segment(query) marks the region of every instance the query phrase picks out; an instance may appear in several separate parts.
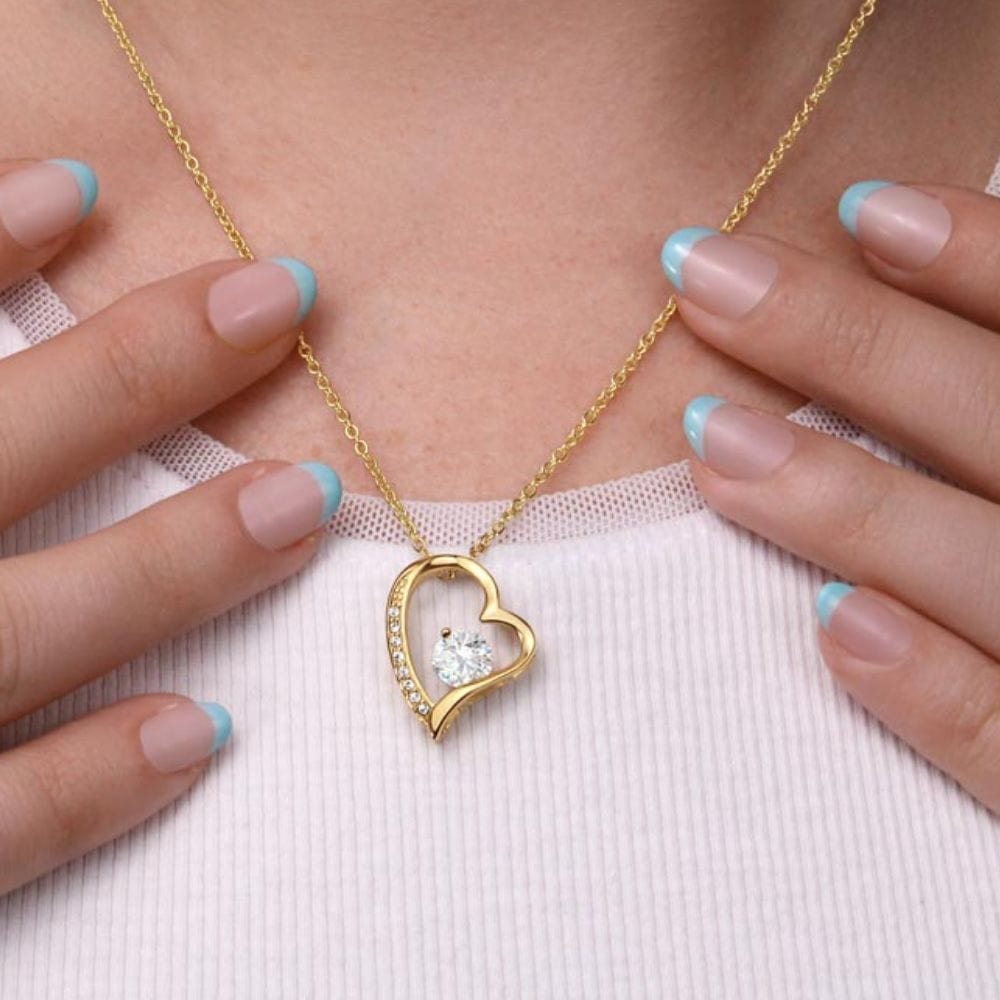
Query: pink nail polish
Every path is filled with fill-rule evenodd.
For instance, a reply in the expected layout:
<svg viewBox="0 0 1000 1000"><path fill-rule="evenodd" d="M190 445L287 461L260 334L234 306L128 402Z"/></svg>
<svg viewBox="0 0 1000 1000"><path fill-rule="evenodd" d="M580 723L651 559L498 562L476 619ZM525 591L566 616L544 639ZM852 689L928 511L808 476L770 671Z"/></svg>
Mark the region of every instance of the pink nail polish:
<svg viewBox="0 0 1000 1000"><path fill-rule="evenodd" d="M227 273L214 281L208 290L207 311L209 323L219 337L243 351L252 352L260 350L296 327L313 306L316 295L315 273L304 262L292 257L274 257L266 260L261 260Z"/></svg>
<svg viewBox="0 0 1000 1000"><path fill-rule="evenodd" d="M904 658L913 645L913 630L911 624L885 603L844 583L832 582L823 586L817 595L816 608L820 623L829 634L850 653L861 660L882 665L895 664Z"/></svg>
<svg viewBox="0 0 1000 1000"><path fill-rule="evenodd" d="M684 428L686 436L696 453L708 466L721 475L737 479L758 479L773 473L789 459L795 449L795 437L786 420L730 403L717 396L699 396L690 401L684 413Z"/></svg>
<svg viewBox="0 0 1000 1000"><path fill-rule="evenodd" d="M952 216L942 201L914 188L883 182L866 181L852 185L842 195L839 208L840 220L864 247L891 265L902 269L913 270L927 266L940 254L952 232Z"/></svg>
<svg viewBox="0 0 1000 1000"><path fill-rule="evenodd" d="M779 268L777 260L759 247L714 230L701 227L691 227L676 231L668 238L662 250L661 261L667 275L684 297L701 308L717 316L728 319L738 319L745 315L763 299L775 281Z"/></svg>
<svg viewBox="0 0 1000 1000"><path fill-rule="evenodd" d="M38 162L3 175L0 179L0 221L13 240L25 249L32 250L43 246L81 221L90 211L96 199L98 188L96 174L86 163L69 159L53 159Z"/></svg>
<svg viewBox="0 0 1000 1000"><path fill-rule="evenodd" d="M165 773L184 769L204 759L224 745L231 733L231 717L224 707L212 702L183 702L166 708L146 719L139 728L139 738L144 756L158 770Z"/></svg>
<svg viewBox="0 0 1000 1000"><path fill-rule="evenodd" d="M329 519L339 506L342 494L339 477L334 470L319 462L306 462L269 472L243 487L238 496L239 513L247 532L262 546L271 550L281 549L305 537Z"/></svg>

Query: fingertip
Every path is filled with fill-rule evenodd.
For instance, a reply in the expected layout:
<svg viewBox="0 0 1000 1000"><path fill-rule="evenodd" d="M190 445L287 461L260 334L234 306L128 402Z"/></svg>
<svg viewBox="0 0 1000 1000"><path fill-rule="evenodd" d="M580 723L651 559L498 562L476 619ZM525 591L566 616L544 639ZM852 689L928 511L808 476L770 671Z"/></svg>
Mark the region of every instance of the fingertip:
<svg viewBox="0 0 1000 1000"><path fill-rule="evenodd" d="M332 517L341 503L342 489L340 478L334 469L319 461L309 461L294 465L289 464L269 469L249 481L240 489L237 500L239 515L246 533L260 546L271 551L282 550L312 535Z"/></svg>
<svg viewBox="0 0 1000 1000"><path fill-rule="evenodd" d="M338 509L341 502L343 493L341 480L338 473L331 467L321 462L315 461L299 462L299 466L313 476L319 487L323 497L323 508L321 516L322 523L329 520Z"/></svg>
<svg viewBox="0 0 1000 1000"><path fill-rule="evenodd" d="M77 159L63 158L51 158L44 162L56 164L63 167L70 172L80 191L80 208L77 222L82 221L91 211L97 199L99 191L99 185L96 172L86 163Z"/></svg>
<svg viewBox="0 0 1000 1000"><path fill-rule="evenodd" d="M683 275L683 266L694 246L702 240L719 234L718 230L700 226L692 226L679 229L670 234L664 243L661 252L661 264L665 274L676 289L683 294L684 290Z"/></svg>
<svg viewBox="0 0 1000 1000"><path fill-rule="evenodd" d="M214 754L228 742L232 733L232 717L228 710L219 703L199 701L197 705L209 718L213 724L214 736L210 750L210 754Z"/></svg>
<svg viewBox="0 0 1000 1000"><path fill-rule="evenodd" d="M316 274L312 267L298 258L287 256L271 256L269 260L284 267L294 279L299 295L299 305L294 322L295 326L300 324L313 307L317 296L317 281Z"/></svg>
<svg viewBox="0 0 1000 1000"><path fill-rule="evenodd" d="M915 630L910 620L895 607L874 592L860 591L852 585L837 581L824 583L816 596L816 614L823 629L841 649L858 663L860 669L867 667L876 670L899 665L907 661L915 640Z"/></svg>
<svg viewBox="0 0 1000 1000"><path fill-rule="evenodd" d="M853 183L844 190L838 202L838 216L841 223L848 232L856 239L858 238L858 218L861 207L865 200L876 191L891 185L891 182L880 180L868 180Z"/></svg>
<svg viewBox="0 0 1000 1000"><path fill-rule="evenodd" d="M718 407L727 403L724 398L712 395L700 395L690 400L685 409L683 417L683 426L685 437L699 459L704 461L705 457L704 446L704 434L707 421L712 412Z"/></svg>
<svg viewBox="0 0 1000 1000"><path fill-rule="evenodd" d="M851 184L842 195L837 210L842 224L863 247L891 266L908 271L920 271L936 260L950 239L953 229L952 215L944 201L934 195L915 186L879 180L869 180Z"/></svg>
<svg viewBox="0 0 1000 1000"><path fill-rule="evenodd" d="M65 158L53 158L39 161L29 161L0 175L0 223L16 249L31 252L48 250L59 237L64 237L88 215L97 199L98 183L95 171L83 161Z"/></svg>
<svg viewBox="0 0 1000 1000"><path fill-rule="evenodd" d="M816 594L815 609L820 625L827 631L830 626L830 620L837 607L844 598L854 590L853 586L839 581L831 581L824 584Z"/></svg>
<svg viewBox="0 0 1000 1000"><path fill-rule="evenodd" d="M315 271L303 261L289 256L274 256L261 260L243 261L241 266L215 276L205 291L204 310L208 325L216 336L231 347L250 355L261 352L278 340L287 342L287 335L296 329L315 304L317 288Z"/></svg>
<svg viewBox="0 0 1000 1000"><path fill-rule="evenodd" d="M716 472L730 479L760 479L776 473L791 457L796 447L795 435L786 418L731 402L721 397L703 394L690 401L684 415L685 436L698 457Z"/></svg>
<svg viewBox="0 0 1000 1000"><path fill-rule="evenodd" d="M219 703L183 701L168 705L145 719L139 727L139 740L144 758L160 773L171 773L185 770L204 761L216 753L229 740L232 729L232 720L228 711Z"/></svg>

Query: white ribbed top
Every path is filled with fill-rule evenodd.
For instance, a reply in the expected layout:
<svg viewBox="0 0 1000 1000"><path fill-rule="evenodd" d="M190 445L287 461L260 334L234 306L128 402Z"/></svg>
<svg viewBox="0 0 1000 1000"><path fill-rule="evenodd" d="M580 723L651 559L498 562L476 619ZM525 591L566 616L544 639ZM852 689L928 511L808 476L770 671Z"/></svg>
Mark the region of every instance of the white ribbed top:
<svg viewBox="0 0 1000 1000"><path fill-rule="evenodd" d="M706 509L683 462L628 479L542 498L487 559L507 604L533 622L542 652L525 677L470 709L440 746L431 744L402 703L386 661L382 635L386 587L412 556L376 500L348 496L327 546L301 575L1 732L0 749L122 696L145 690L174 690L227 704L235 718L235 736L191 794L119 841L0 900L0 996L3 1000L393 997L988 998L1000 994L1000 823L856 705L833 682L817 653L812 602L825 574ZM0 535L2 554L35 550L107 524L241 459L189 427L95 476ZM0 354L57 332L74 320L39 275L0 295ZM496 504L416 504L437 548L472 535ZM794 418L850 439L891 462L915 465L835 414L811 403ZM445 587L420 593L429 629L469 616L468 592Z"/></svg>

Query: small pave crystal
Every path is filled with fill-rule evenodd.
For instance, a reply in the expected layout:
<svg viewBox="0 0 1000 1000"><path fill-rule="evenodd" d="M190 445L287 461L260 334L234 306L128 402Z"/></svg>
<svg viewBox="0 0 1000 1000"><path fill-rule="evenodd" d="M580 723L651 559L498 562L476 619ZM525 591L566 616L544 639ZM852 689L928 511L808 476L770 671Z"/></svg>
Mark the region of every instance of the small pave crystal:
<svg viewBox="0 0 1000 1000"><path fill-rule="evenodd" d="M422 702L418 707L418 712L422 715L428 714L430 707L428 703Z"/></svg>
<svg viewBox="0 0 1000 1000"><path fill-rule="evenodd" d="M402 663L405 661L405 657L403 653L399 650L395 650L392 654L392 658L394 662L398 663Z"/></svg>
<svg viewBox="0 0 1000 1000"><path fill-rule="evenodd" d="M395 647L400 647L402 644L402 638L398 635L392 635L390 638L390 644Z"/></svg>
<svg viewBox="0 0 1000 1000"><path fill-rule="evenodd" d="M415 704L420 701L420 694L416 691L414 691L409 694L409 701Z"/></svg>
<svg viewBox="0 0 1000 1000"><path fill-rule="evenodd" d="M400 613L399 608L395 606L389 608L388 613L389 617L395 619L399 617Z"/></svg>
<svg viewBox="0 0 1000 1000"><path fill-rule="evenodd" d="M460 630L455 631L445 630L435 644L432 655L432 665L440 680L451 687L463 685L487 676L492 671L492 649L485 639L477 633Z"/></svg>

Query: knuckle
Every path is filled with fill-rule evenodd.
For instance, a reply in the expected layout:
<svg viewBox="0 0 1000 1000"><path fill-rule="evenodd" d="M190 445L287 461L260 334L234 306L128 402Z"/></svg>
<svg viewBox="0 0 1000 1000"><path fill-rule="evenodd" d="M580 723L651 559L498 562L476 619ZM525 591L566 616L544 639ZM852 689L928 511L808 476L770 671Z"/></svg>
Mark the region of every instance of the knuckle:
<svg viewBox="0 0 1000 1000"><path fill-rule="evenodd" d="M982 562L983 570L982 585L977 589L985 604L980 615L982 620L994 623L994 634L988 638L993 649L1000 643L1000 531L986 531L982 551Z"/></svg>
<svg viewBox="0 0 1000 1000"><path fill-rule="evenodd" d="M186 548L178 542L177 534L170 525L152 522L141 525L141 536L131 550L139 553L132 564L138 586L147 597L146 605L159 619L163 627L171 627L169 623L188 620L196 614L200 588L197 584Z"/></svg>
<svg viewBox="0 0 1000 1000"><path fill-rule="evenodd" d="M874 295L864 293L857 297L835 298L817 313L823 317L819 340L823 375L833 386L849 386L862 377L868 382L877 382L888 373L898 354L899 344L899 332L884 306Z"/></svg>
<svg viewBox="0 0 1000 1000"><path fill-rule="evenodd" d="M1000 697L993 684L993 689L985 692L974 692L964 699L956 715L951 728L967 767L978 773L996 773L1000 768Z"/></svg>
<svg viewBox="0 0 1000 1000"><path fill-rule="evenodd" d="M8 707L14 703L21 686L21 680L25 672L25 664L30 655L30 637L39 634L30 603L23 600L8 572L4 572L0 577L0 720L7 717Z"/></svg>
<svg viewBox="0 0 1000 1000"><path fill-rule="evenodd" d="M167 387L162 376L162 365L150 349L148 326L151 309L141 289L127 294L117 303L104 339L103 351L99 360L102 386L112 394L116 411L131 415L143 413L162 407L167 397Z"/></svg>
<svg viewBox="0 0 1000 1000"><path fill-rule="evenodd" d="M17 485L19 478L16 470L24 468L24 462L13 434L14 421L0 419L0 511L10 511L17 506ZM0 514L0 524L4 523L2 514Z"/></svg>
<svg viewBox="0 0 1000 1000"><path fill-rule="evenodd" d="M39 844L35 843L25 843L25 828L32 819L30 771L19 764L5 764L3 784L0 790L0 895L16 886L23 878L23 871L30 856L38 853Z"/></svg>
<svg viewBox="0 0 1000 1000"><path fill-rule="evenodd" d="M862 461L846 463L834 481L825 481L820 488L823 492L811 509L821 511L827 537L837 539L837 546L850 553L871 549L891 534L896 491L890 475L886 475L885 462L859 450Z"/></svg>
<svg viewBox="0 0 1000 1000"><path fill-rule="evenodd" d="M970 391L958 393L959 400L966 399L977 409L974 419L967 422L965 426L969 427L973 436L972 442L975 453L982 457L983 468L992 469L1000 469L1000 387L1000 366L984 367L973 375L975 380ZM995 485L1000 486L1000 479Z"/></svg>
<svg viewBox="0 0 1000 1000"><path fill-rule="evenodd" d="M54 860L72 856L76 844L86 841L88 832L96 822L96 807L88 805L88 796L81 795L80 764L75 754L60 740L51 740L36 749L29 744L21 748L21 753L28 752L25 797L30 799L37 811L37 829L46 831L46 846Z"/></svg>

